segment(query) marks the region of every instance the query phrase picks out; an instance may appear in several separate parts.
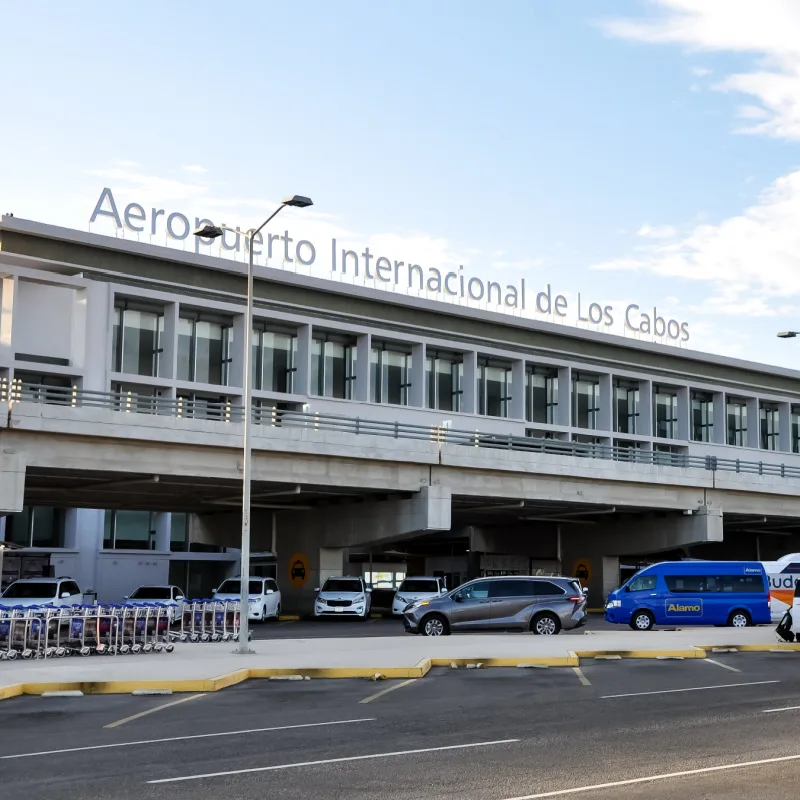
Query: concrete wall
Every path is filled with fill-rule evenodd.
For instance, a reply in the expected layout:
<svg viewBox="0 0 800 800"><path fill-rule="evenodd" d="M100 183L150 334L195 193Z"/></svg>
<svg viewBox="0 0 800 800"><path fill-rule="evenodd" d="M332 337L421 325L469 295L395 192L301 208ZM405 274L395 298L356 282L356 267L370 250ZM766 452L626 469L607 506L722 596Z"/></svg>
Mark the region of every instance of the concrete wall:
<svg viewBox="0 0 800 800"><path fill-rule="evenodd" d="M21 459L15 453L5 453L0 450L0 514L16 513L22 510L24 502L25 467ZM0 403L0 414L2 414L4 404ZM3 441L0 437L0 445Z"/></svg>
<svg viewBox="0 0 800 800"><path fill-rule="evenodd" d="M69 360L71 356L72 330L72 319L75 289L19 280L14 303L12 341L12 348L15 353L51 357Z"/></svg>
<svg viewBox="0 0 800 800"><path fill-rule="evenodd" d="M130 594L136 587L146 584L167 584L169 576L169 554L150 551L117 551L101 551L98 557L96 589L98 593L98 600L105 602L120 602L124 596Z"/></svg>

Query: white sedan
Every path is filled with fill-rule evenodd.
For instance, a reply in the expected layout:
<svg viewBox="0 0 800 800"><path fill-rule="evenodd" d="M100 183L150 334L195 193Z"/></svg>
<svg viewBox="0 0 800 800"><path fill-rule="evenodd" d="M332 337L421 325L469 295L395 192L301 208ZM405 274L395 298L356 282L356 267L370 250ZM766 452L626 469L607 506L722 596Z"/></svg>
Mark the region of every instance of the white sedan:
<svg viewBox="0 0 800 800"><path fill-rule="evenodd" d="M442 595L447 591L442 578L434 577L411 577L404 580L400 585L395 595L392 606L392 615L402 615L406 607L416 601L428 599Z"/></svg>
<svg viewBox="0 0 800 800"><path fill-rule="evenodd" d="M124 605L133 606L145 603L156 603L166 605L169 610L170 623L179 620L182 612L185 599L184 593L179 587L172 585L147 585L136 588L132 594L124 598Z"/></svg>

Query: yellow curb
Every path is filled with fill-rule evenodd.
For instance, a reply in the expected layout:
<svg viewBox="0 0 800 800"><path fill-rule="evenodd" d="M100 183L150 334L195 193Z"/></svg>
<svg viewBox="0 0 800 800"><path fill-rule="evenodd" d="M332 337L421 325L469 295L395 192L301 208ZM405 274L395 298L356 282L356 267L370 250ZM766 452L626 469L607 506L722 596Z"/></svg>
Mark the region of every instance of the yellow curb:
<svg viewBox="0 0 800 800"><path fill-rule="evenodd" d="M714 645L713 648L735 648L740 652L769 652L775 650L783 650L791 652L800 652L800 643L776 643L775 644L763 645ZM705 649L711 650L711 647L706 647Z"/></svg>
<svg viewBox="0 0 800 800"><path fill-rule="evenodd" d="M282 615L279 617L279 621L299 621L300 619L300 615Z"/></svg>
<svg viewBox="0 0 800 800"><path fill-rule="evenodd" d="M693 647L688 649L674 650L613 650L601 651L597 650L587 651L575 651L575 655L579 658L595 658L605 656L618 656L624 659L654 659L661 657L706 658L706 653L704 649Z"/></svg>
<svg viewBox="0 0 800 800"><path fill-rule="evenodd" d="M554 667L571 667L580 665L576 654L570 653L568 657L508 658L491 658L487 659L477 658L442 659L431 659L432 666L439 667L450 667L454 664L460 668L469 664L481 663L485 667L517 667L521 664L529 664Z"/></svg>
<svg viewBox="0 0 800 800"><path fill-rule="evenodd" d="M587 608L586 611L588 613L605 613L605 609L603 608Z"/></svg>
<svg viewBox="0 0 800 800"><path fill-rule="evenodd" d="M14 684L0 687L0 700L3 700L22 695L24 692L24 684Z"/></svg>

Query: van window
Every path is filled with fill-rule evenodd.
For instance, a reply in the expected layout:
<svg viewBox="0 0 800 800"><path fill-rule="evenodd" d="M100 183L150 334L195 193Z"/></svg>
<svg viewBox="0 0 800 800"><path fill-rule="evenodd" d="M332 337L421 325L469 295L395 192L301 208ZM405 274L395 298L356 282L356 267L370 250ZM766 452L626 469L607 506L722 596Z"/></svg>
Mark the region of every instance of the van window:
<svg viewBox="0 0 800 800"><path fill-rule="evenodd" d="M629 591L633 592L638 591L651 591L656 589L657 577L656 575L645 575L635 578L629 585Z"/></svg>
<svg viewBox="0 0 800 800"><path fill-rule="evenodd" d="M480 581L475 583L466 585L460 592L461 597L465 599L478 599L487 598L489 593L489 581Z"/></svg>
<svg viewBox="0 0 800 800"><path fill-rule="evenodd" d="M565 593L564 589L549 581L537 581L534 582L535 586L535 594L538 596L564 595Z"/></svg>
<svg viewBox="0 0 800 800"><path fill-rule="evenodd" d="M665 576L665 581L670 592L675 593L766 593L762 576L740 575L712 575L702 576L696 575L694 576Z"/></svg>
<svg viewBox="0 0 800 800"><path fill-rule="evenodd" d="M686 575L684 576L665 576L665 580L668 590L673 593L697 593L705 590L705 576L695 575Z"/></svg>
<svg viewBox="0 0 800 800"><path fill-rule="evenodd" d="M489 585L489 598L528 597L532 597L534 593L534 587L531 585L531 581L519 579L492 580Z"/></svg>

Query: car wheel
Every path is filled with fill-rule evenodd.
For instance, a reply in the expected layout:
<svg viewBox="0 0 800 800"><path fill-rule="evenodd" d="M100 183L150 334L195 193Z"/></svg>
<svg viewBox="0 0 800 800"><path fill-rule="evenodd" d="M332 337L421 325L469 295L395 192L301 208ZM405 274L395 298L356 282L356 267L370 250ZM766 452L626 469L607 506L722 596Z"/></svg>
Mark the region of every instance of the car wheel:
<svg viewBox="0 0 800 800"><path fill-rule="evenodd" d="M752 621L748 612L743 610L736 610L730 614L727 625L730 627L741 628L752 626Z"/></svg>
<svg viewBox="0 0 800 800"><path fill-rule="evenodd" d="M262 624L266 622L267 618L267 609L265 604L262 608L262 612L260 621Z"/></svg>
<svg viewBox="0 0 800 800"><path fill-rule="evenodd" d="M560 632L561 626L560 621L556 615L549 612L542 612L534 617L531 623L531 630L536 635L556 635Z"/></svg>
<svg viewBox="0 0 800 800"><path fill-rule="evenodd" d="M276 608L276 613L274 619L277 621L279 621L281 614L281 608L280 603L279 603Z"/></svg>
<svg viewBox="0 0 800 800"><path fill-rule="evenodd" d="M655 626L655 619L652 613L646 610L639 610L634 613L630 622L630 626L633 630L640 631L649 631Z"/></svg>
<svg viewBox="0 0 800 800"><path fill-rule="evenodd" d="M424 618L420 626L420 632L425 636L438 636L449 635L450 632L447 620L441 614L431 614Z"/></svg>

